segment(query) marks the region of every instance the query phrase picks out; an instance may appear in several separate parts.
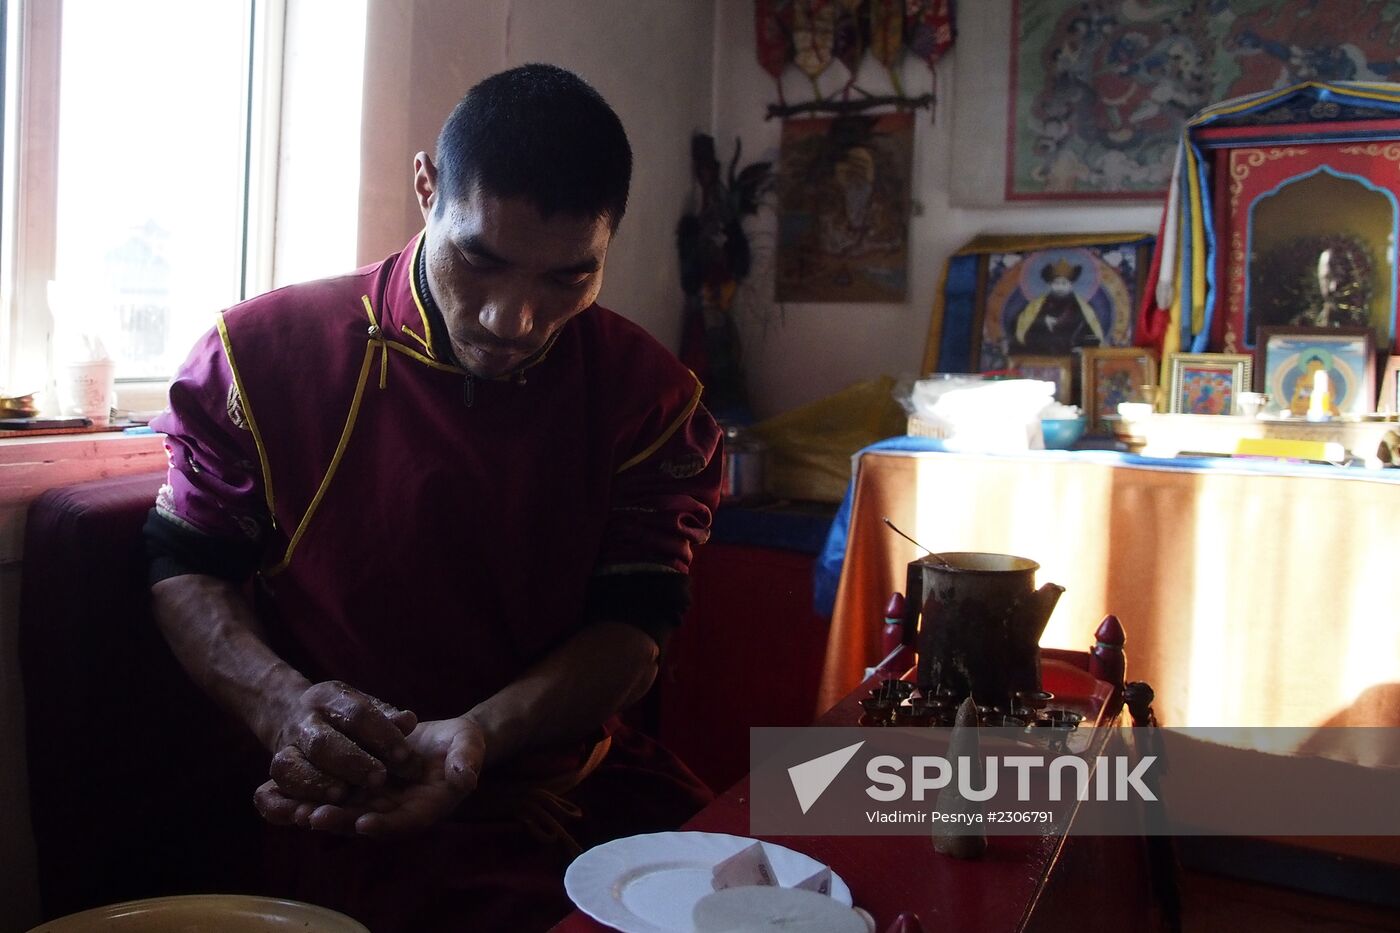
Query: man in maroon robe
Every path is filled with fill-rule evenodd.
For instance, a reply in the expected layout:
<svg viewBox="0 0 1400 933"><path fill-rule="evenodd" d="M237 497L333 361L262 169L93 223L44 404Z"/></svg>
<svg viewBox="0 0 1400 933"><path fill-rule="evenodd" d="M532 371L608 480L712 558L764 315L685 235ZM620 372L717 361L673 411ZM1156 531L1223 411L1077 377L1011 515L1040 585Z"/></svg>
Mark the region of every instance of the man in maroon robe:
<svg viewBox="0 0 1400 933"><path fill-rule="evenodd" d="M673 827L704 801L704 789L660 749L616 723L616 714L650 687L660 645L685 609L691 549L705 539L718 494L719 434L692 375L641 329L596 303L608 247L625 210L632 158L621 123L605 102L576 76L551 66L526 66L491 77L471 90L443 126L435 156L416 155L413 184L426 226L401 253L345 276L281 289L228 309L194 349L170 388L170 409L152 424L168 434L169 473L147 525L156 618L175 653L197 683L246 724L272 756L254 803L275 830L268 850L277 892L349 911L379 933L392 930L542 928L567 908L559 878L571 852L619 834Z"/></svg>

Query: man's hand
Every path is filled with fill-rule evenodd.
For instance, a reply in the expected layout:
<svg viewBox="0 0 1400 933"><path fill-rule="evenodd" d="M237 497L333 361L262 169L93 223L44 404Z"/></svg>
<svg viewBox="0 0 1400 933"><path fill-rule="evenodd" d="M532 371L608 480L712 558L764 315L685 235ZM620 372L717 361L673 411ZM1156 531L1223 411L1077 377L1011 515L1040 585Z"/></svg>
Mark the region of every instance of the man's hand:
<svg viewBox="0 0 1400 933"><path fill-rule="evenodd" d="M403 834L425 829L449 814L475 789L484 755L484 738L479 728L466 717L420 723L405 740L421 765L417 777L408 780L392 774L372 790L356 791L339 803L317 803L289 795L276 778L263 784L254 795L256 807L269 822L281 825L296 825L323 831L380 836Z"/></svg>
<svg viewBox="0 0 1400 933"><path fill-rule="evenodd" d="M375 834L405 831L434 823L474 788L483 757L483 732L461 719L418 724L415 716L337 681L313 684L268 648L257 619L238 585L211 576L188 574L164 579L151 587L156 619L171 648L196 683L244 722L273 755L269 781L257 790L254 801L265 819L276 824Z"/></svg>
<svg viewBox="0 0 1400 933"><path fill-rule="evenodd" d="M476 786L480 771L530 749L574 742L596 730L607 718L643 694L656 674L657 644L637 627L617 622L595 622L585 627L510 684L459 718L420 723L405 740L421 770L412 775L400 773L382 753L364 749L390 766L388 778L357 784L342 772L340 798L332 799L328 783L301 778L307 772L293 754L288 777L277 773L255 793L255 804L269 822L340 833L391 835L421 830L449 815Z"/></svg>
<svg viewBox="0 0 1400 933"><path fill-rule="evenodd" d="M273 743L270 776L283 797L299 802L332 803L349 800L357 791L371 791L383 787L391 774L404 779L414 779L422 766L405 737L418 725L413 713L399 709L335 680L309 686L287 703Z"/></svg>

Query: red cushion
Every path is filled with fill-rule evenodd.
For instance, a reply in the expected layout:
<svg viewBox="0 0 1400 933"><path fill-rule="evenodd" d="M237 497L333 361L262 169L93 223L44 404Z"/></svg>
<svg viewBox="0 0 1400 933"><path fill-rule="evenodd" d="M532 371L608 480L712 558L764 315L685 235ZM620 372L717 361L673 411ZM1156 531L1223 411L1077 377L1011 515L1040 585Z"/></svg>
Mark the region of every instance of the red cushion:
<svg viewBox="0 0 1400 933"><path fill-rule="evenodd" d="M193 891L248 890L250 869L256 869L258 823L250 801L259 774L251 738L231 725L180 670L150 616L141 528L164 474L147 474L85 483L44 492L30 506L26 528L19 636L25 698L31 809L45 917L130 898Z"/></svg>

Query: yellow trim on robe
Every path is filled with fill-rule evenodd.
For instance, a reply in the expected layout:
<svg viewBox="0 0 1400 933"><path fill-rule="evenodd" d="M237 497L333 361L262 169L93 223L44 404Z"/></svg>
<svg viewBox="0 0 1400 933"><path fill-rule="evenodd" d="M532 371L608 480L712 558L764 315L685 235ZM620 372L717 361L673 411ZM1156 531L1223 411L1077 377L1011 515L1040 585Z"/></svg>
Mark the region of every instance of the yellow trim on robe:
<svg viewBox="0 0 1400 933"><path fill-rule="evenodd" d="M368 295L362 295L362 303L371 324L371 342L379 344L381 348L380 365L379 389L384 390L387 385L388 341L378 324Z"/></svg>
<svg viewBox="0 0 1400 933"><path fill-rule="evenodd" d="M419 335L406 325L400 326L403 331L422 345L424 353L418 353L405 345L401 346L390 340L388 345L407 354L416 360L443 370L467 375L467 371L459 367L441 363L437 358L432 346L432 333L430 319L419 291L416 269L426 236L425 230L419 235L411 261L413 266L408 277L413 300L423 325L424 336ZM544 361L558 335L556 331L534 359L528 361L520 370L494 377L497 382L512 379L526 370Z"/></svg>
<svg viewBox="0 0 1400 933"><path fill-rule="evenodd" d="M282 560L268 572L269 577L285 570L331 484L350 441L357 420L376 349L380 352L379 389L385 389L387 382L388 349L392 349L434 369L465 376L471 375L467 370L441 362L389 337L380 329L378 334L369 338L350 409L333 457L311 502L291 538ZM257 446L262 468L269 510L273 505L270 467L234 362L226 328L221 315L218 324L225 351ZM618 469L619 473L645 459L662 446L694 411L699 402L704 387L697 382L696 392L685 411L656 442ZM362 303L372 328L380 328L368 295L362 295ZM557 332L529 366L541 362L557 338ZM512 373L500 378L514 378L518 373ZM415 303L419 299L414 289Z"/></svg>
<svg viewBox="0 0 1400 933"><path fill-rule="evenodd" d="M402 328L409 334L422 343L430 359L437 360L432 348L432 334L430 320L419 292L416 272L419 259L426 236L426 228L419 235L411 260L412 264L408 277L412 296L421 319L425 335L421 337L407 328Z"/></svg>
<svg viewBox="0 0 1400 933"><path fill-rule="evenodd" d="M375 342L371 341L367 346L350 408L345 425L329 466L311 502L296 528L281 562L269 571L269 575L279 574L288 566L295 550L307 529L330 485L346 450L356 422L375 351Z"/></svg>
<svg viewBox="0 0 1400 933"><path fill-rule="evenodd" d="M438 370L467 376L473 375L461 367L444 363L429 357L407 345L391 340L385 340L386 346L415 360ZM538 364L543 362L545 357L556 341L559 333L551 336L550 340L537 356L520 369L494 377L490 381L508 381L516 378Z"/></svg>
<svg viewBox="0 0 1400 933"><path fill-rule="evenodd" d="M619 474L644 461L662 447L691 416L699 405L704 386L697 380L694 395L684 411L663 433L660 437L640 453L626 461L615 472Z"/></svg>
<svg viewBox="0 0 1400 933"><path fill-rule="evenodd" d="M378 331L368 342L348 415L332 459L310 504L300 520L281 561L267 573L270 577L285 570L331 484L350 441L357 420L376 349L380 352L379 389L385 389L387 382L388 349L392 349L436 370L469 376L469 372L459 367L443 363L408 346L391 339L381 330L368 295L362 295L362 303L371 327ZM273 508L271 473L268 460L234 361L227 330L221 314L218 325L227 358L259 453L269 511ZM621 472L644 460L662 446L698 406L703 388L698 381L695 394L685 411L651 446L619 468ZM557 332L529 366L541 362L557 338ZM415 288L414 297L427 330L427 320ZM517 374L513 373L501 378L512 378Z"/></svg>
<svg viewBox="0 0 1400 933"><path fill-rule="evenodd" d="M238 369L231 345L231 340L223 314L216 315L216 325L245 417L254 440L260 463L264 487L265 500L271 521L276 525L275 500L268 455L252 409L251 402Z"/></svg>
<svg viewBox="0 0 1400 933"><path fill-rule="evenodd" d="M406 323L402 328L403 332L410 336L428 351L431 352L431 349L425 339L411 329Z"/></svg>
<svg viewBox="0 0 1400 933"><path fill-rule="evenodd" d="M414 359L437 370L464 375L470 375L467 371L459 367L437 361L404 344L393 341L386 341L386 345L390 348Z"/></svg>

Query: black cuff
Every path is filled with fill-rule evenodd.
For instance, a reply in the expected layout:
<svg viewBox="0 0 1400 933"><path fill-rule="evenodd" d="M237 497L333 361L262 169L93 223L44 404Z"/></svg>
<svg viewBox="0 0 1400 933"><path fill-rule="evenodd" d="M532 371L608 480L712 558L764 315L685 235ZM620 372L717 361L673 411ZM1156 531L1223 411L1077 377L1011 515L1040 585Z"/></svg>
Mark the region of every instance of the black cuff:
<svg viewBox="0 0 1400 933"><path fill-rule="evenodd" d="M204 574L240 584L246 581L257 568L261 555L261 546L254 541L236 541L207 535L162 515L155 509L151 509L143 529L148 560L148 583L153 584L167 578L187 574Z"/></svg>
<svg viewBox="0 0 1400 933"><path fill-rule="evenodd" d="M585 611L590 620L605 620L621 622L639 628L651 637L660 648L664 648L671 634L679 625L690 604L689 576L679 573L643 572L608 574L593 577L589 587Z"/></svg>

